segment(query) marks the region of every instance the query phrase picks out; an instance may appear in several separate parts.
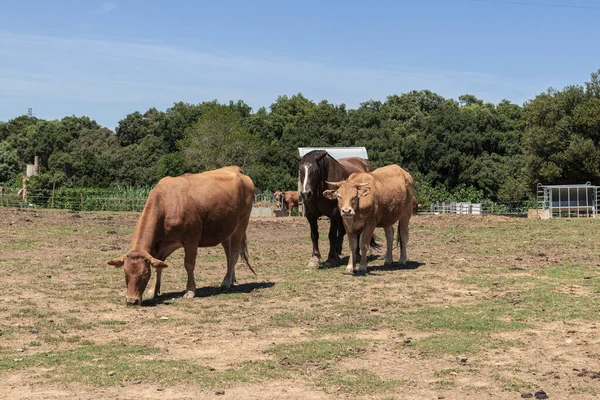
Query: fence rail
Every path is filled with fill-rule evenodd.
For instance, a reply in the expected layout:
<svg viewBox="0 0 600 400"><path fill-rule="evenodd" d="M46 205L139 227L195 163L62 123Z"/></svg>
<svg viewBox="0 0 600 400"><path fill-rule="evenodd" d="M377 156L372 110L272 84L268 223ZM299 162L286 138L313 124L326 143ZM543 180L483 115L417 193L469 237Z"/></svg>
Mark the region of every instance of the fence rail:
<svg viewBox="0 0 600 400"><path fill-rule="evenodd" d="M66 209L76 211L130 211L141 212L144 206L150 189L121 188L117 190L67 189L43 190L28 190L25 202L17 189L4 188L0 195L0 207ZM428 207L420 207L419 213L427 212L440 213L512 215L525 216L530 208L536 209L536 202L499 203L486 201L481 203L435 203ZM254 208L268 208L274 211L282 211L282 205L272 194L265 193L254 196Z"/></svg>
<svg viewBox="0 0 600 400"><path fill-rule="evenodd" d="M0 194L0 207L64 209L76 211L142 211L148 195L149 190L133 189L122 189L117 191L103 190L96 191L90 190L65 189L61 190L27 190L25 202L17 190L5 188ZM273 209L281 209L281 204L277 202L272 194L255 195L254 207L267 207Z"/></svg>

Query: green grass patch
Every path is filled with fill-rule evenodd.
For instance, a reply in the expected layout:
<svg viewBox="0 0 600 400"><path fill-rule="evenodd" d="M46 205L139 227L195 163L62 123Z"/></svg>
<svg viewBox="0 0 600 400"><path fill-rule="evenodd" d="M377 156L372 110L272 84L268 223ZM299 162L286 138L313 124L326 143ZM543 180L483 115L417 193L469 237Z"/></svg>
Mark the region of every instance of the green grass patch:
<svg viewBox="0 0 600 400"><path fill-rule="evenodd" d="M432 383L432 385L435 389L440 390L446 390L451 389L456 387L456 382L452 380L439 380L439 381Z"/></svg>
<svg viewBox="0 0 600 400"><path fill-rule="evenodd" d="M581 279L585 277L590 275L594 271L589 267L584 265L571 265L568 264L559 266L545 269L539 271L539 275L546 276L551 278L570 279Z"/></svg>
<svg viewBox="0 0 600 400"><path fill-rule="evenodd" d="M122 325L126 325L126 323L125 321L117 320L102 320L104 321L100 321L99 324L104 325L117 326Z"/></svg>
<svg viewBox="0 0 600 400"><path fill-rule="evenodd" d="M478 369L468 368L467 369L461 368L462 369L456 368L449 368L451 369L446 369L434 372L434 376L437 377L445 377L467 373L478 373L479 371Z"/></svg>
<svg viewBox="0 0 600 400"><path fill-rule="evenodd" d="M483 350L505 348L517 345L511 341L505 341L494 339L485 334L475 334L463 333L461 334L449 334L437 335L411 342L411 346L417 349L427 356L437 356L447 354L476 354Z"/></svg>
<svg viewBox="0 0 600 400"><path fill-rule="evenodd" d="M275 327L293 327L306 322L312 321L316 318L314 314L310 313L303 313L286 312L274 314L271 318Z"/></svg>
<svg viewBox="0 0 600 400"><path fill-rule="evenodd" d="M563 320L597 320L596 316L600 313L600 299L596 297L581 296L576 294L566 293L557 291L558 287L554 286L548 286L546 287L541 287L518 293L512 293L509 299L513 306L506 309L506 315L518 321L538 321L547 322Z"/></svg>
<svg viewBox="0 0 600 400"><path fill-rule="evenodd" d="M171 386L184 383L195 384L205 387L224 386L237 382L257 382L284 377L285 372L273 361L246 362L222 371L215 371L189 360L173 360L163 359L158 349L141 346L112 343L105 345L84 345L70 350L46 352L17 358L13 355L0 357L0 373L33 368L46 368L50 370L42 376L49 379L95 386L115 386L125 382L144 382ZM158 359L150 359L154 355ZM113 371L109 377L108 371Z"/></svg>
<svg viewBox="0 0 600 400"><path fill-rule="evenodd" d="M267 353L274 354L282 364L289 365L296 365L325 364L334 363L344 358L356 356L364 352L368 342L364 340L349 339L347 340L319 340L288 344L283 344L275 346L267 350Z"/></svg>
<svg viewBox="0 0 600 400"><path fill-rule="evenodd" d="M516 392L514 391L529 390L535 389L536 385L530 382L528 382L514 376L505 376L498 373L493 373L492 378L501 383L504 390Z"/></svg>
<svg viewBox="0 0 600 400"><path fill-rule="evenodd" d="M386 380L365 369L357 369L340 372L336 371L328 370L316 380L316 386L328 388L335 387L340 391L348 394L361 395L371 395L389 392L393 391L401 387L406 387L413 384L408 380Z"/></svg>
<svg viewBox="0 0 600 400"><path fill-rule="evenodd" d="M505 317L510 307L510 303L499 301L494 302L486 302L468 306L440 307L432 307L404 314L400 319L399 324L405 328L407 325L407 321L411 321L418 329L433 330L448 330L464 332L480 332L504 330L514 330L521 329L527 326L525 323L514 321L508 321Z"/></svg>

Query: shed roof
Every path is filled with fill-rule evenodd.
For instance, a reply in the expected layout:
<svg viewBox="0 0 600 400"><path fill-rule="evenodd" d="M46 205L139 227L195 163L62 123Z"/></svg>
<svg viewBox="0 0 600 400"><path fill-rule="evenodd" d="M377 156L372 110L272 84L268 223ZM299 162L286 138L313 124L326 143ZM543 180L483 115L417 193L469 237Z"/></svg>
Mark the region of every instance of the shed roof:
<svg viewBox="0 0 600 400"><path fill-rule="evenodd" d="M540 183L538 186L544 188L577 188L597 188L598 186L593 185L589 182L588 182L584 184L574 184L554 185L544 185Z"/></svg>
<svg viewBox="0 0 600 400"><path fill-rule="evenodd" d="M345 158L350 157L360 157L366 159L368 159L367 149L364 147L303 147L298 148L300 157L302 157L309 152L315 150L325 150L335 159Z"/></svg>

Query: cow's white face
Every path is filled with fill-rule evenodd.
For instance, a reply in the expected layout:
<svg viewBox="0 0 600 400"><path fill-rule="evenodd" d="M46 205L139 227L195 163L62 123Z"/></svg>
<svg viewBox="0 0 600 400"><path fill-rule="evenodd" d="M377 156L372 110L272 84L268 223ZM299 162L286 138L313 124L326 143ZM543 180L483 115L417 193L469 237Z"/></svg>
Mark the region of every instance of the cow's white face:
<svg viewBox="0 0 600 400"><path fill-rule="evenodd" d="M343 182L331 183L327 183L333 186L338 186L338 190L327 190L323 192L324 197L333 200L337 200L340 213L343 218L352 218L358 212L359 206L359 201L361 197L367 197L370 193L370 189L366 183L356 183L349 181L341 181Z"/></svg>
<svg viewBox="0 0 600 400"><path fill-rule="evenodd" d="M108 264L117 267L123 267L127 289L126 300L126 305L140 305L142 301L142 296L145 290L151 275L151 267L160 268L168 267L165 263L152 257L148 253L144 252L133 251L128 253L121 257L108 262Z"/></svg>

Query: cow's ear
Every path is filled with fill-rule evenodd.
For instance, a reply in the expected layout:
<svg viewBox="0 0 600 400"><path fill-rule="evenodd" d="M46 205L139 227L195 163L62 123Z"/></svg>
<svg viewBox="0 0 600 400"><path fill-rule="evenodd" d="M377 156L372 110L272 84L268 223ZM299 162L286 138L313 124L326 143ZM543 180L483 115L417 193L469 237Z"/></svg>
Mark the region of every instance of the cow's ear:
<svg viewBox="0 0 600 400"><path fill-rule="evenodd" d="M299 162L300 162L302 158L299 156L295 154L291 156L298 161Z"/></svg>
<svg viewBox="0 0 600 400"><path fill-rule="evenodd" d="M169 266L165 263L155 258L151 257L150 259L150 263L152 266L153 267L157 269L160 268L166 268Z"/></svg>
<svg viewBox="0 0 600 400"><path fill-rule="evenodd" d="M107 264L115 267L118 268L122 267L124 263L124 256L122 256L117 258L116 258L107 262Z"/></svg>
<svg viewBox="0 0 600 400"><path fill-rule="evenodd" d="M328 199L332 200L336 200L337 198L337 191L335 190L326 190L323 192L323 196Z"/></svg>

